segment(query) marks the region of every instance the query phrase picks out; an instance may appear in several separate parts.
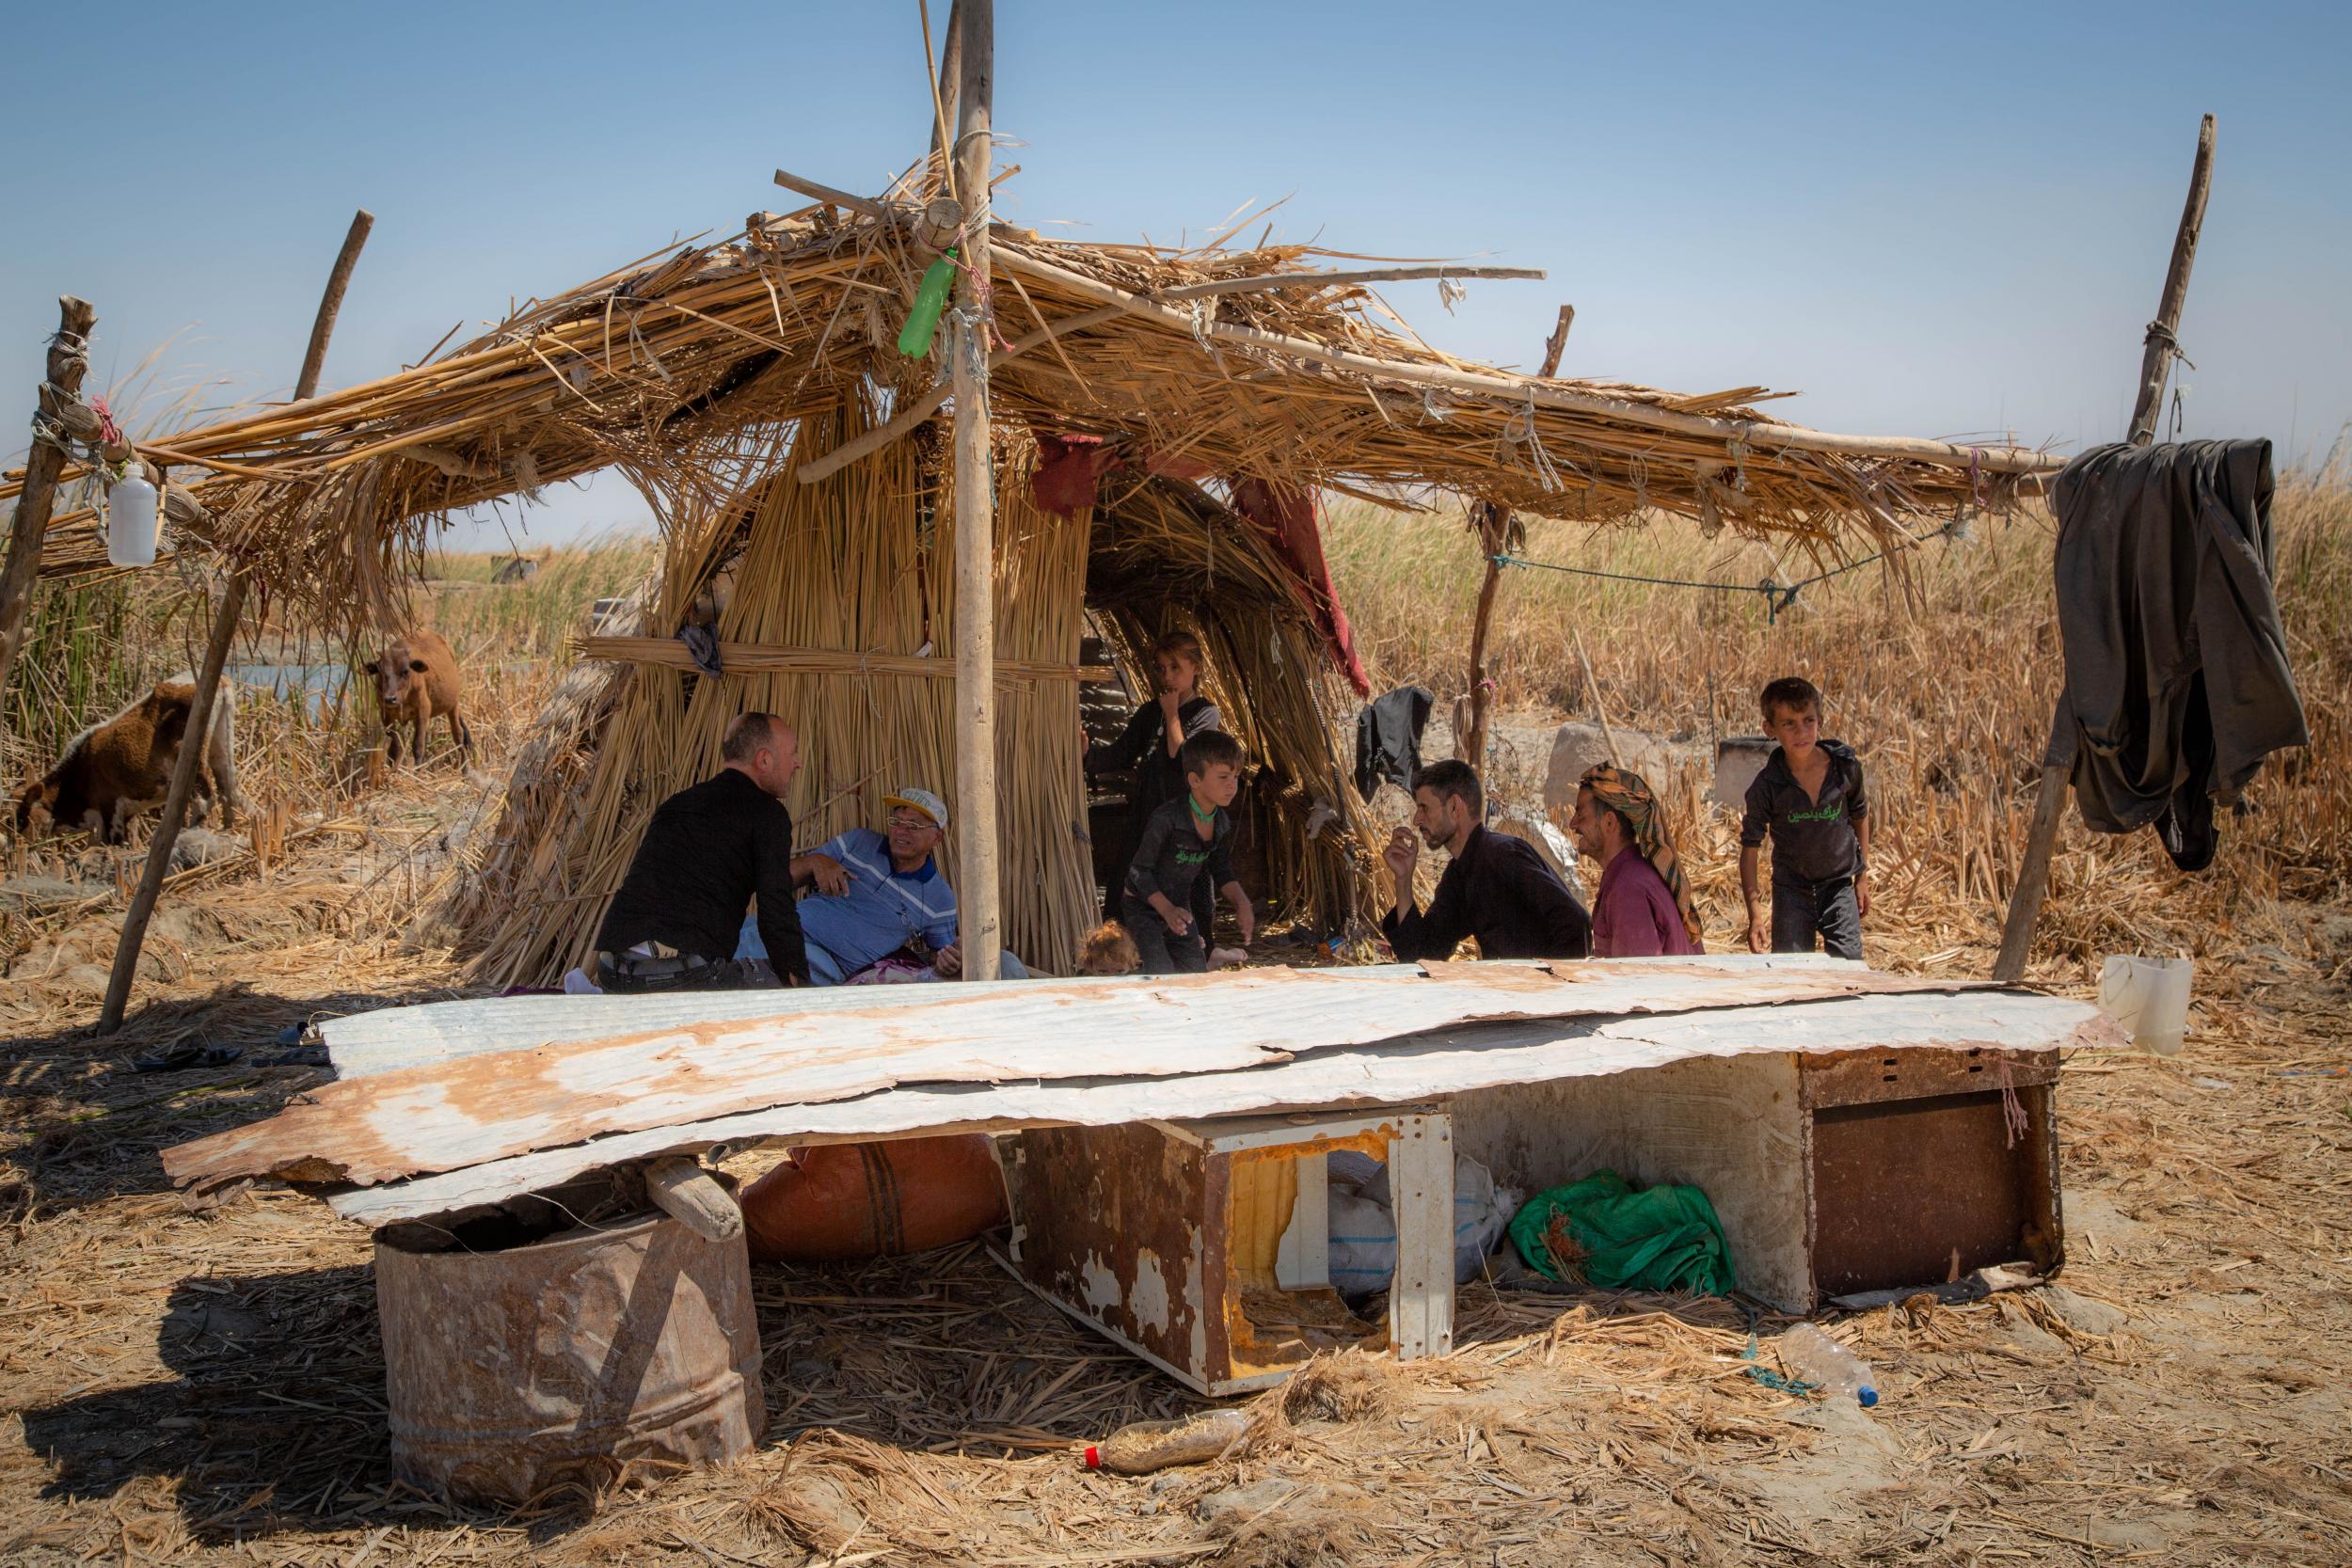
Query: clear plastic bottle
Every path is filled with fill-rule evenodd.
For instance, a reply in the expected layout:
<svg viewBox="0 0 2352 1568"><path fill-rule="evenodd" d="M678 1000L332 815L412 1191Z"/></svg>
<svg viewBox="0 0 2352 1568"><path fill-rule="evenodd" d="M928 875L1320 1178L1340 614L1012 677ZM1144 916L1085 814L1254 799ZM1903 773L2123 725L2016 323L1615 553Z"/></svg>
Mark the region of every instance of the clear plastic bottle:
<svg viewBox="0 0 2352 1568"><path fill-rule="evenodd" d="M1174 1419L1134 1423L1119 1430L1098 1445L1089 1445L1085 1451L1085 1465L1134 1476L1178 1465L1200 1463L1219 1456L1242 1435L1249 1421L1246 1411L1222 1407Z"/></svg>
<svg viewBox="0 0 2352 1568"><path fill-rule="evenodd" d="M1784 1332L1778 1342L1778 1354L1786 1370L1793 1377L1817 1386L1829 1395L1851 1395L1865 1408L1873 1407L1880 1401L1870 1366L1811 1323L1799 1323Z"/></svg>

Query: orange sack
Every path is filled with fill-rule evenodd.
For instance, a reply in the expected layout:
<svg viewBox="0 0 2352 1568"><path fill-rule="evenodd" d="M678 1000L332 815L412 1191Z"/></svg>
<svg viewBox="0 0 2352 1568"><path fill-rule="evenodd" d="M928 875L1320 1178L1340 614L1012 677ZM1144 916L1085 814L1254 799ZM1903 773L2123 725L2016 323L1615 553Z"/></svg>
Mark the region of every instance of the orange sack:
<svg viewBox="0 0 2352 1568"><path fill-rule="evenodd" d="M950 1244L1009 1222L1002 1173L988 1134L954 1134L861 1144L821 1146L802 1149L743 1191L740 1198L751 1258L755 1261L824 1262L901 1255Z"/></svg>

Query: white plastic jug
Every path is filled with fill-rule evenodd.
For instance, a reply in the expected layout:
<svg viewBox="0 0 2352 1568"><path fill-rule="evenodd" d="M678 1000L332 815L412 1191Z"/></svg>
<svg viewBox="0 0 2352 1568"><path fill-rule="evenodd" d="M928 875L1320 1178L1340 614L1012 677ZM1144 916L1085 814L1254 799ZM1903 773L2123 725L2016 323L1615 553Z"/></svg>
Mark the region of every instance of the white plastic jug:
<svg viewBox="0 0 2352 1568"><path fill-rule="evenodd" d="M2127 1030L2138 1047L2162 1055L2176 1055L2182 1049L2193 974L2193 961L2187 958L2153 958L2136 956L2108 955L2104 960L2097 1005Z"/></svg>
<svg viewBox="0 0 2352 1568"><path fill-rule="evenodd" d="M115 484L105 497L108 518L106 551L110 564L119 567L134 568L151 565L156 558L159 531L159 498L157 488L146 479L143 466L133 462L125 478Z"/></svg>

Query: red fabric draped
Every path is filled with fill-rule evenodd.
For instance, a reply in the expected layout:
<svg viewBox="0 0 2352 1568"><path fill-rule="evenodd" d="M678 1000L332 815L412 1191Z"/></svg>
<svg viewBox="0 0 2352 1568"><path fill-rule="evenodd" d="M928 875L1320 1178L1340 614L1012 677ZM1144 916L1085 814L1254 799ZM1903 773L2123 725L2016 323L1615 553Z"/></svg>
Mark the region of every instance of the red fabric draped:
<svg viewBox="0 0 2352 1568"><path fill-rule="evenodd" d="M1236 511L1262 533L1292 574L1294 591L1325 637L1338 667L1359 696L1369 696L1369 681L1354 645L1350 624L1338 599L1322 546L1313 491L1279 482L1245 477L1228 480ZM1040 509L1073 517L1094 501L1101 476L1122 466L1127 459L1102 436L1033 432L1040 448L1040 461L1030 479L1033 498ZM1145 449L1136 455L1146 471L1161 477L1195 482L1211 476L1213 469L1196 460Z"/></svg>
<svg viewBox="0 0 2352 1568"><path fill-rule="evenodd" d="M1369 680L1353 643L1352 630L1335 592L1320 536L1313 491L1280 483L1248 477L1230 481L1236 509L1265 533L1293 572L1304 602L1327 638L1337 664L1359 697L1369 696Z"/></svg>

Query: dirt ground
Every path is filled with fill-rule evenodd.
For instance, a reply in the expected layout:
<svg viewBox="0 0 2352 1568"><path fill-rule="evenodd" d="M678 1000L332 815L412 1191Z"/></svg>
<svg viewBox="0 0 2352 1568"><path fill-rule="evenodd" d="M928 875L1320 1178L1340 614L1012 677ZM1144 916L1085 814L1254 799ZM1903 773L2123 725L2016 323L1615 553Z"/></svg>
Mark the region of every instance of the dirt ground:
<svg viewBox="0 0 2352 1568"><path fill-rule="evenodd" d="M771 1430L754 1455L719 1472L632 1475L600 1495L555 1494L516 1512L453 1508L391 1478L367 1239L306 1196L247 1187L192 1209L162 1180L162 1148L265 1115L320 1080L313 1068L266 1065L279 1030L311 1013L448 994L442 960L402 949L403 919L480 801L479 781L402 785L296 830L285 862L258 878L248 860L194 877L151 970L148 1008L114 1039L87 1037L119 900L104 864L47 867L13 911L39 927L0 986L0 1562L43 1567L79 1562L879 1564L1802 1562L2352 1561L2352 1058L2342 1022L2352 990L2352 909L2286 908L2199 969L2199 999L2183 1055L2078 1054L2059 1086L2069 1261L2058 1284L1956 1307L1910 1302L1831 1325L1875 1365L1885 1401L1873 1412L1782 1394L1748 1373L1752 1331L1767 1365L1783 1321L1731 1302L1593 1292L1563 1296L1465 1288L1454 1355L1409 1366L1343 1354L1255 1402L1251 1437L1220 1462L1134 1481L1084 1471L1075 1450L1125 1420L1194 1406L1178 1386L1037 1303L975 1247L847 1270L756 1269ZM175 1039L245 1048L225 1066L141 1074L129 1062ZM1934 954L1939 970L1985 973L1983 942Z"/></svg>

